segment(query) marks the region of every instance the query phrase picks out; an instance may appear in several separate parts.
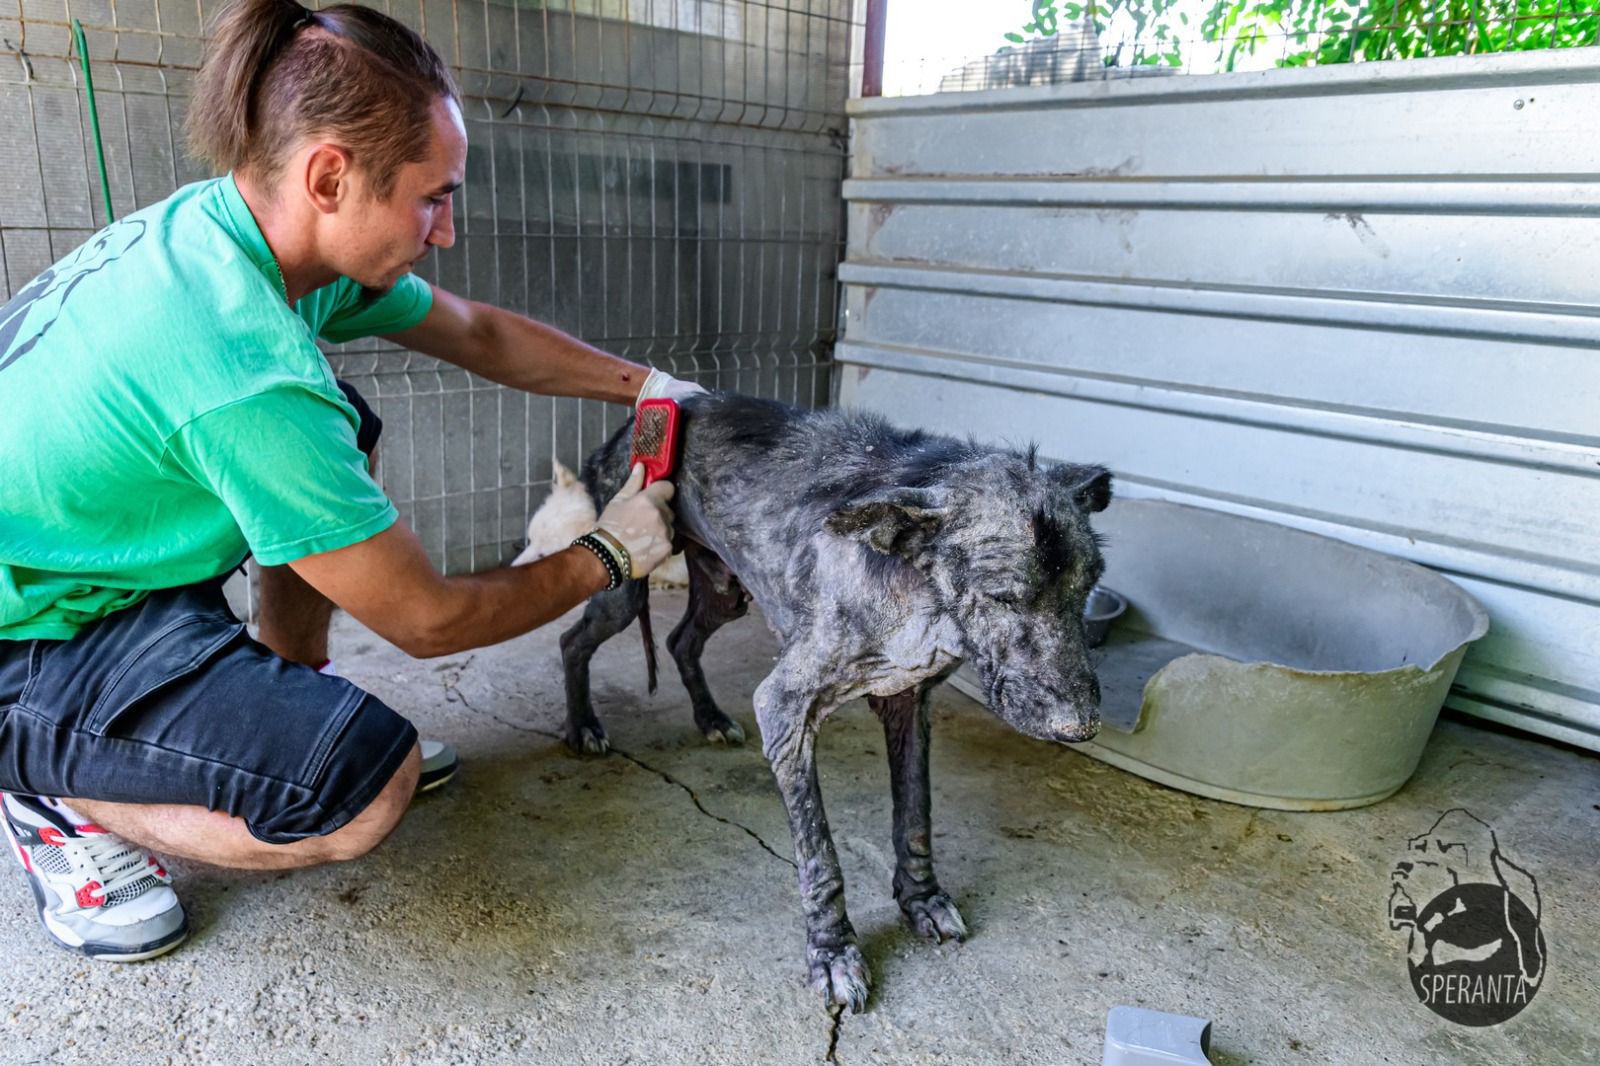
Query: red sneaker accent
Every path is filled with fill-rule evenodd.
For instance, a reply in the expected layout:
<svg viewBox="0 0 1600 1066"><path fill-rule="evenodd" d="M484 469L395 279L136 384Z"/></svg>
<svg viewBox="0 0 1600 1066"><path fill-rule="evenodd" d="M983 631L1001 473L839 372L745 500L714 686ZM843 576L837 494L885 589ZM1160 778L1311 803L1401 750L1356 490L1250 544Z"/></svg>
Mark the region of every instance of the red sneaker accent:
<svg viewBox="0 0 1600 1066"><path fill-rule="evenodd" d="M105 901L103 896L98 893L102 885L96 881L91 881L77 891L76 898L79 906L85 908L103 906Z"/></svg>
<svg viewBox="0 0 1600 1066"><path fill-rule="evenodd" d="M166 877L167 873L163 866L159 863L157 859L152 856L148 860L148 864L155 869L158 876L162 877Z"/></svg>
<svg viewBox="0 0 1600 1066"><path fill-rule="evenodd" d="M65 839L61 832L54 827L47 826L40 829L39 834L42 841L53 846L64 847Z"/></svg>
<svg viewBox="0 0 1600 1066"><path fill-rule="evenodd" d="M108 834L109 831L94 823L84 823L77 826L78 833L104 834Z"/></svg>

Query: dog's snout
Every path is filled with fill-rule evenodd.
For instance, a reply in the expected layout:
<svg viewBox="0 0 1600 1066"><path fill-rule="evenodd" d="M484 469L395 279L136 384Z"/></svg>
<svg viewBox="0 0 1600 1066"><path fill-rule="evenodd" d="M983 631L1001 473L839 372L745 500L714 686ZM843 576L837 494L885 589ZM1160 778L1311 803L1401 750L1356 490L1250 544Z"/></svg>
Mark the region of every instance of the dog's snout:
<svg viewBox="0 0 1600 1066"><path fill-rule="evenodd" d="M1067 720L1057 723L1052 731L1054 740L1066 743L1076 743L1092 740L1100 730L1101 720L1097 711L1091 708L1084 712L1075 713Z"/></svg>

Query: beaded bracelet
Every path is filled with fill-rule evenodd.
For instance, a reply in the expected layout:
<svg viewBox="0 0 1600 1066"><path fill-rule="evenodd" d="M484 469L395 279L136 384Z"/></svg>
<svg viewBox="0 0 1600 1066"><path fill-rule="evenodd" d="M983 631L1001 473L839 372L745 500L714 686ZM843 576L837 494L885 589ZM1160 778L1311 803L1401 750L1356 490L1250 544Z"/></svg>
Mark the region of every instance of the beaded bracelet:
<svg viewBox="0 0 1600 1066"><path fill-rule="evenodd" d="M613 534L602 527L597 527L589 532L609 547L614 558L619 565L624 575L632 577L632 567L631 556L625 545Z"/></svg>
<svg viewBox="0 0 1600 1066"><path fill-rule="evenodd" d="M591 532L582 535L572 541L572 546L581 546L592 552L603 564L609 576L609 582L604 591L615 590L623 584L626 578L619 564L603 541Z"/></svg>

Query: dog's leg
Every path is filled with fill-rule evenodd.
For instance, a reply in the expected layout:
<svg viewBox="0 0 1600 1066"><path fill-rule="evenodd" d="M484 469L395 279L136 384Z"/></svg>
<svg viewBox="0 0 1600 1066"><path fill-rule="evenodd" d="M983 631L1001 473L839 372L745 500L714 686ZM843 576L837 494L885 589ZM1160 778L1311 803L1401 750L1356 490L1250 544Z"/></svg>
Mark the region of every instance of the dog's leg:
<svg viewBox="0 0 1600 1066"><path fill-rule="evenodd" d="M745 740L744 729L718 707L708 687L701 665L701 657L707 640L722 625L747 614L748 600L739 582L715 554L693 543L684 549L689 577L689 598L685 615L669 636L667 643L692 702L696 724L706 738L715 743L739 744Z"/></svg>
<svg viewBox="0 0 1600 1066"><path fill-rule="evenodd" d="M937 884L932 861L929 775L928 771L930 728L928 687L918 687L887 697L869 696L867 701L884 726L891 777L893 809L893 838L897 861L892 890L908 922L917 933L938 943L947 938L963 941L968 933L956 906Z"/></svg>
<svg viewBox="0 0 1600 1066"><path fill-rule="evenodd" d="M634 580L613 591L598 593L590 599L580 620L561 636L567 703L566 742L576 753L603 754L609 750L609 742L602 726L594 712L590 696L590 662L595 652L604 642L624 630L637 617L647 592L644 580Z"/></svg>
<svg viewBox="0 0 1600 1066"><path fill-rule="evenodd" d="M800 894L807 927L807 960L810 986L822 995L829 1006L837 1004L859 1013L866 1005L871 976L845 909L843 876L827 824L815 768L816 693L786 676L781 664L756 690L755 707L766 757L771 765L786 808L794 844Z"/></svg>

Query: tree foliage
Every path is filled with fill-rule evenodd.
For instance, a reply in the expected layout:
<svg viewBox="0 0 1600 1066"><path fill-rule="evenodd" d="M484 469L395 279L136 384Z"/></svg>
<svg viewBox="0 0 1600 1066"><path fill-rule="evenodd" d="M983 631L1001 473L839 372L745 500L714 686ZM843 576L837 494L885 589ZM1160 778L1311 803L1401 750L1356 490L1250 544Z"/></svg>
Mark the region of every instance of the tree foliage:
<svg viewBox="0 0 1600 1066"><path fill-rule="evenodd" d="M1061 22L1088 21L1103 39L1116 21L1119 41L1104 59L1108 66L1152 65L1183 66L1186 49L1216 48L1222 70L1233 70L1247 57L1275 52L1274 64L1283 67L1585 46L1600 42L1600 0L1211 0L1195 34L1177 0L1032 0L1033 21L1005 37L1015 43L1057 35Z"/></svg>

